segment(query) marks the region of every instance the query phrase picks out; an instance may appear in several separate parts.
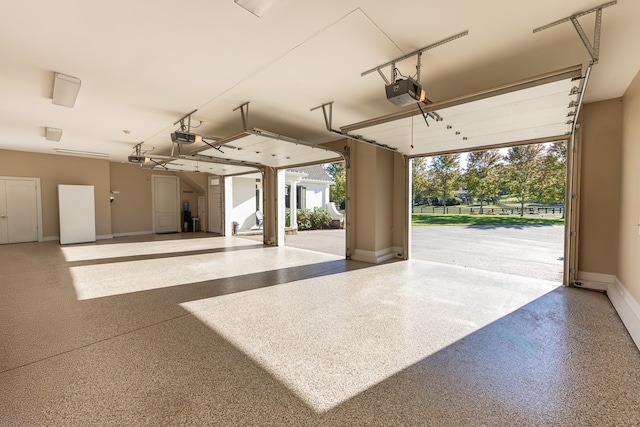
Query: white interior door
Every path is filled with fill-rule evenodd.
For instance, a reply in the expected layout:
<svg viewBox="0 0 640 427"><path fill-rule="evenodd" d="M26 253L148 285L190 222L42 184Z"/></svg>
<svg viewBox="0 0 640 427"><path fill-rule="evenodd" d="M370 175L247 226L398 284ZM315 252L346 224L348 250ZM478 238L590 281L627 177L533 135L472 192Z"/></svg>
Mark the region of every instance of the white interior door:
<svg viewBox="0 0 640 427"><path fill-rule="evenodd" d="M179 181L177 177L167 176L160 176L152 175L153 189L153 201L154 211L153 224L155 233L165 233L178 232L180 223L179 196Z"/></svg>
<svg viewBox="0 0 640 427"><path fill-rule="evenodd" d="M0 179L0 243L16 243L38 241L38 210L37 187L35 179Z"/></svg>
<svg viewBox="0 0 640 427"><path fill-rule="evenodd" d="M210 178L209 193L209 231L212 232L223 234L222 223L222 185L220 178Z"/></svg>

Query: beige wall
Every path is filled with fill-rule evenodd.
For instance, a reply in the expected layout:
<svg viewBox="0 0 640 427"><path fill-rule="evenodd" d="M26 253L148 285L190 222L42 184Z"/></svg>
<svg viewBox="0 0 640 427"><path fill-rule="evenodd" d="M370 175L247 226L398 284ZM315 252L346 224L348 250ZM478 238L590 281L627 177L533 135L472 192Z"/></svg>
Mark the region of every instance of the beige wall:
<svg viewBox="0 0 640 427"><path fill-rule="evenodd" d="M585 272L615 275L617 270L618 236L617 237L618 223L619 184L620 153L622 106L621 99L613 99L584 105L582 121L580 203L578 266L579 271Z"/></svg>
<svg viewBox="0 0 640 427"><path fill-rule="evenodd" d="M58 184L77 185L94 185L96 218L96 235L101 236L111 235L111 211L109 199L110 190L109 186L110 178L109 160L13 151L0 150L0 176L32 177L41 179L42 212L43 218L43 238L59 236Z"/></svg>
<svg viewBox="0 0 640 427"><path fill-rule="evenodd" d="M637 302L640 302L640 237L639 233L640 215L640 72L635 78L623 97L621 158L620 165L620 191L619 204L617 277L620 281L629 291Z"/></svg>
<svg viewBox="0 0 640 427"><path fill-rule="evenodd" d="M375 236L375 251L385 250L393 246L393 215L394 173L394 157L397 155L388 150L376 149L376 165L373 171L375 180L370 181L375 183L375 209L376 213Z"/></svg>
<svg viewBox="0 0 640 427"><path fill-rule="evenodd" d="M347 212L349 224L353 228L352 239L350 243L351 254L356 250L375 252L376 248L375 236L376 224L376 187L371 183L376 183L376 148L362 143L353 143L351 147L351 166L347 178L349 182L349 203Z"/></svg>
<svg viewBox="0 0 640 427"><path fill-rule="evenodd" d="M112 233L116 235L121 234L148 232L152 232L152 175L177 175L180 179L180 209L182 209L182 202L189 201L192 216L197 216L197 196L206 196L206 184L208 174L176 173L167 171L142 169L139 165L124 163L110 163L111 191L117 191L114 201L111 205Z"/></svg>
<svg viewBox="0 0 640 427"><path fill-rule="evenodd" d="M111 176L111 191L119 193L114 195L114 200L111 204L112 220L112 231L114 235L121 234L147 232L152 232L152 175L172 175L171 172L142 169L139 165L111 162L110 166Z"/></svg>
<svg viewBox="0 0 640 427"><path fill-rule="evenodd" d="M125 163L114 163L107 160L3 150L0 150L0 176L27 177L41 178L41 188L43 224L43 235L45 239L59 236L58 194L57 189L58 184L81 185L93 185L95 190L96 230L97 237L115 234L150 232L152 228L151 175L174 175L174 172L145 170L136 165ZM197 214L197 196L206 195L207 174L191 174L188 184L181 179L181 201L190 201L192 214ZM110 194L112 190L120 192L115 197L114 202L110 203Z"/></svg>
<svg viewBox="0 0 640 427"><path fill-rule="evenodd" d="M405 236L404 237L405 221L409 221L408 206L409 200L405 196L405 191L408 191L405 184L405 165L403 157L400 155L394 155L394 189L392 201L393 207L393 246L404 250ZM410 164L407 161L407 166Z"/></svg>

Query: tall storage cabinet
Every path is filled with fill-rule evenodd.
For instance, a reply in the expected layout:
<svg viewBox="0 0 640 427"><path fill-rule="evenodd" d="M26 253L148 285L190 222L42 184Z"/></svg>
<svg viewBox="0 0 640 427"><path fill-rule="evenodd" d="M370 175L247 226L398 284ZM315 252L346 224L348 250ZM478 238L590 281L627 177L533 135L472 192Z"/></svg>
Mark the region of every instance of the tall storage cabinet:
<svg viewBox="0 0 640 427"><path fill-rule="evenodd" d="M94 186L86 185L58 185L60 228L60 244L66 244L92 242L96 241L95 220Z"/></svg>

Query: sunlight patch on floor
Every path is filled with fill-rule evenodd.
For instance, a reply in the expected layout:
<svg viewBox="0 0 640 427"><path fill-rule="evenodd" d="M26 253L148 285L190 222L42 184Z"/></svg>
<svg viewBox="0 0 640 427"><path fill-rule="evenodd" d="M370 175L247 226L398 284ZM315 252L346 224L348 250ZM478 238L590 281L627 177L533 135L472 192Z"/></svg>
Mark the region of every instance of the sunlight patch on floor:
<svg viewBox="0 0 640 427"><path fill-rule="evenodd" d="M336 256L321 254L310 254L303 251L293 250L286 251L282 248L248 248L240 251L221 252L121 262L116 262L70 267L69 271L72 278L77 298L82 300L112 296L225 279L232 279L241 285L265 286L269 284L265 274L286 269L339 260ZM279 280L277 276L268 280Z"/></svg>
<svg viewBox="0 0 640 427"><path fill-rule="evenodd" d="M180 305L222 336L282 382L318 413L329 410L421 360L557 288L559 284L547 281L427 262L412 260L343 273L291 282L267 288L184 303Z"/></svg>
<svg viewBox="0 0 640 427"><path fill-rule="evenodd" d="M139 242L116 243L102 244L95 244L71 246L62 246L61 250L67 262L98 260L113 258L184 252L222 249L232 247L238 247L256 245L256 242L249 241L232 237L211 237L207 238L166 240Z"/></svg>

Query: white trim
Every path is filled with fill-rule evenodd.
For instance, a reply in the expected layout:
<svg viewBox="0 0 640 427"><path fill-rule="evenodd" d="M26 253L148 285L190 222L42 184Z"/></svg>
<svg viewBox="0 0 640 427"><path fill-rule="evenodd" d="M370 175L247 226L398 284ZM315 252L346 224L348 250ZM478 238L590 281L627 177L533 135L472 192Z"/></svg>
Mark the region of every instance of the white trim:
<svg viewBox="0 0 640 427"><path fill-rule="evenodd" d="M114 235L112 234L108 234L106 235L98 235L96 236L96 240L107 239L113 239L114 237Z"/></svg>
<svg viewBox="0 0 640 427"><path fill-rule="evenodd" d="M147 231L125 232L123 233L115 233L114 232L113 237L122 237L131 236L142 235L153 234L153 230L149 230Z"/></svg>
<svg viewBox="0 0 640 427"><path fill-rule="evenodd" d="M640 349L640 305L619 280L616 277L614 282L607 291L607 295L612 303L622 321L632 338L638 348Z"/></svg>
<svg viewBox="0 0 640 427"><path fill-rule="evenodd" d="M591 289L601 291L607 291L611 285L613 285L616 279L615 275L596 273L578 271L578 280L574 282L575 287Z"/></svg>
<svg viewBox="0 0 640 427"><path fill-rule="evenodd" d="M390 247L375 252L357 249L354 250L351 256L352 260L370 263L377 264L382 263L391 259L395 257L396 255L394 248Z"/></svg>

